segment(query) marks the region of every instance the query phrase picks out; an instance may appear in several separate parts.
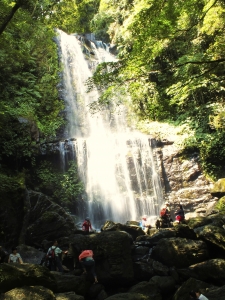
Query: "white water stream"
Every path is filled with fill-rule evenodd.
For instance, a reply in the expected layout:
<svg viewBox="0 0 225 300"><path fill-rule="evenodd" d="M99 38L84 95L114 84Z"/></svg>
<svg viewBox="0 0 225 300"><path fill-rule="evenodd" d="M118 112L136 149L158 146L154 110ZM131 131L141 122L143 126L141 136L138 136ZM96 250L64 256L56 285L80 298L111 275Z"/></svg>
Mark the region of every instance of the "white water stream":
<svg viewBox="0 0 225 300"><path fill-rule="evenodd" d="M94 92L87 94L86 91L85 81L92 75L92 71L98 63L105 61L112 61L116 59L113 56L98 44L91 43L92 47L91 52L95 55L89 54L89 59L84 55L85 49L75 35L68 35L62 31L58 31L58 39L63 67L63 96L67 104L66 112L69 122L68 130L65 135L74 139L68 142L72 144L74 150L73 157L76 159L80 176L85 186L87 205L86 211L83 211L80 207L81 217L89 216L93 224L98 227L107 219L117 222L123 223L129 220L140 220L141 216L145 214L151 219L153 224L155 218L159 215L159 209L163 202L163 195L159 177L156 171L152 150L149 144L148 137L130 129L126 125L124 108L120 108L120 113L109 114L109 112L93 115L88 111L88 105L94 100L98 99L98 93ZM61 159L66 159L62 149Z"/></svg>

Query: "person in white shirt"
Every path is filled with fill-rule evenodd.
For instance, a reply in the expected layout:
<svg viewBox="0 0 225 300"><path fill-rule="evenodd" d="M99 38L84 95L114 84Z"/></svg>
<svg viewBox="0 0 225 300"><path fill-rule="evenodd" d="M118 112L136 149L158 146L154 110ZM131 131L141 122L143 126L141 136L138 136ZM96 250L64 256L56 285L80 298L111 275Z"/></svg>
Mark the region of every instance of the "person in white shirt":
<svg viewBox="0 0 225 300"><path fill-rule="evenodd" d="M199 300L207 300L209 299L202 294L201 293L200 291L195 291L196 295Z"/></svg>
<svg viewBox="0 0 225 300"><path fill-rule="evenodd" d="M12 248L12 252L9 256L8 263L17 263L22 264L23 262L23 261L19 253L17 253L17 248L15 247Z"/></svg>

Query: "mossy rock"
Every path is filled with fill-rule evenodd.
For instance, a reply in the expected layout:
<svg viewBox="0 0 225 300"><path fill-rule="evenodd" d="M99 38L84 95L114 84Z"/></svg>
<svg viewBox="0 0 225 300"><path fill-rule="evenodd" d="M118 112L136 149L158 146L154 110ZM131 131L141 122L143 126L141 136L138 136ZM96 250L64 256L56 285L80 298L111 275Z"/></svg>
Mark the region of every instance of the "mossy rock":
<svg viewBox="0 0 225 300"><path fill-rule="evenodd" d="M6 292L15 288L21 287L26 285L29 286L43 286L52 290L56 290L56 282L53 276L47 268L39 265L33 264L10 264L4 263L0 265L0 292Z"/></svg>
<svg viewBox="0 0 225 300"><path fill-rule="evenodd" d="M198 240L194 240L182 238L165 238L161 239L153 249L151 257L156 260L169 267L173 267L174 266L178 268L184 268L194 264L199 263L208 259L209 257L209 253L205 242Z"/></svg>
<svg viewBox="0 0 225 300"><path fill-rule="evenodd" d="M188 220L187 219L187 224L191 229L195 229L195 228L207 225L211 223L212 223L212 219L207 217L194 217L196 218L192 218Z"/></svg>
<svg viewBox="0 0 225 300"><path fill-rule="evenodd" d="M209 283L214 284L217 286L223 286L225 281L225 260L223 259L210 259L197 264L195 264L191 266L190 265L187 271L186 269L186 274L190 277L195 278L204 282L208 282Z"/></svg>
<svg viewBox="0 0 225 300"><path fill-rule="evenodd" d="M216 204L215 206L215 210L216 209L220 210L218 211L225 214L225 196L220 199L219 200Z"/></svg>
<svg viewBox="0 0 225 300"><path fill-rule="evenodd" d="M215 183L213 187L210 191L213 196L215 196L220 197L225 196L225 178L222 178L220 179Z"/></svg>
<svg viewBox="0 0 225 300"><path fill-rule="evenodd" d="M54 300L56 299L54 293L50 290L41 286L24 286L26 287L16 288L11 290L6 293L5 294L4 299L7 300L13 300L17 299L24 300Z"/></svg>
<svg viewBox="0 0 225 300"><path fill-rule="evenodd" d="M196 233L199 238L207 243L214 245L218 249L222 250L225 256L225 232L223 228L220 228L216 226L208 225L206 226L200 227L195 230Z"/></svg>

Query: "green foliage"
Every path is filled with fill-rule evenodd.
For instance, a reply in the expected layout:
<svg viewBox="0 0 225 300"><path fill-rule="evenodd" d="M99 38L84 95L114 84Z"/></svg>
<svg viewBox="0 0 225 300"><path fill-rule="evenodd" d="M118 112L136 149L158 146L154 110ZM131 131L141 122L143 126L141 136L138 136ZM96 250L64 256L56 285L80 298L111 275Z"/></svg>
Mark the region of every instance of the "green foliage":
<svg viewBox="0 0 225 300"><path fill-rule="evenodd" d="M101 40L105 42L110 42L110 38L108 32L110 24L113 22L113 16L105 12L102 12L96 13L91 21L90 26L91 31L95 33L95 37L97 40Z"/></svg>
<svg viewBox="0 0 225 300"><path fill-rule="evenodd" d="M35 144L40 138L45 139L50 139L55 136L58 129L62 126L64 122L60 114L65 105L58 98L57 84L59 81L58 73L59 71L56 45L53 40L55 34L53 30L45 26L38 20L34 20L29 11L19 10L1 36L0 57L0 64L1 68L0 79L0 87L1 91L0 100L0 126L1 130L0 137L1 155L6 156L12 156L17 160L25 156L30 156L36 152Z"/></svg>
<svg viewBox="0 0 225 300"><path fill-rule="evenodd" d="M25 178L24 173L18 173L16 176L11 174L6 174L4 170L2 168L0 171L0 183L1 181L0 189L0 193L3 198L4 198L4 195L10 192L16 191L19 189L24 189L25 187Z"/></svg>
<svg viewBox="0 0 225 300"><path fill-rule="evenodd" d="M74 162L71 162L67 171L63 172L59 171L52 163L45 161L41 163L36 172L36 176L34 180L37 181L40 191L52 197L53 201L54 201L63 206L68 206L80 196L83 191L83 184L79 181L77 167Z"/></svg>

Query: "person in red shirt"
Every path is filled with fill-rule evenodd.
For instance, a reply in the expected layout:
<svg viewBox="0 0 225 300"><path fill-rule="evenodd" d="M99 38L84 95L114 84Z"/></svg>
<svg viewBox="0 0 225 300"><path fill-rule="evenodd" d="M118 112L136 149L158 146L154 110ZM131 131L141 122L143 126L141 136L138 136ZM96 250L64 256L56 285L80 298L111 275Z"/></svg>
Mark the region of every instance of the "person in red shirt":
<svg viewBox="0 0 225 300"><path fill-rule="evenodd" d="M95 262L93 258L93 251L91 250L83 250L79 256L79 261L83 269L83 274L85 274L90 271L92 274L94 278L94 282L95 284L98 283L98 282L95 270Z"/></svg>
<svg viewBox="0 0 225 300"><path fill-rule="evenodd" d="M89 229L92 230L92 228L91 223L89 218L87 217L82 225L82 230L88 233L89 233Z"/></svg>

